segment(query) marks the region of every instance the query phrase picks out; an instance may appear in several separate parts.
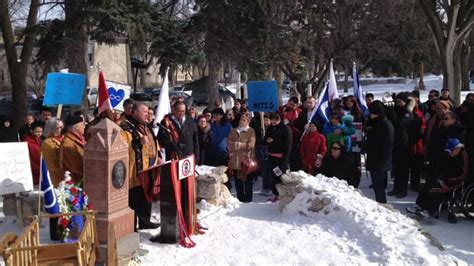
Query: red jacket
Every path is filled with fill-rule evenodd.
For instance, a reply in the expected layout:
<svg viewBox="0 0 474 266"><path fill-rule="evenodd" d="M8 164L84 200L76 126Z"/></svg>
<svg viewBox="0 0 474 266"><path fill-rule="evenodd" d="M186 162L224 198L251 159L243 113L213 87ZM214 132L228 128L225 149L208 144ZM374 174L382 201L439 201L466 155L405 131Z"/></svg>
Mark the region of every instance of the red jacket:
<svg viewBox="0 0 474 266"><path fill-rule="evenodd" d="M420 138L416 143L411 146L409 152L413 155L423 155L424 153L424 143L423 138ZM421 127L422 135L426 135L425 134L427 128L427 124L422 111L420 109L416 108L415 108L414 112L414 116L419 119L420 119L422 124Z"/></svg>
<svg viewBox="0 0 474 266"><path fill-rule="evenodd" d="M290 123L290 125L297 119L302 111L303 110L299 107L297 107L290 111L286 111L286 105L279 107L279 111L282 116L282 120L283 120L287 119Z"/></svg>
<svg viewBox="0 0 474 266"><path fill-rule="evenodd" d="M317 132L309 132L303 136L300 147L300 154L304 170L309 174L313 174L316 167L315 164L318 154L321 154L322 158L326 155L327 149L326 143L326 139L324 135Z"/></svg>
<svg viewBox="0 0 474 266"><path fill-rule="evenodd" d="M41 147L41 142L42 142L41 138L37 139L34 135L29 134L25 137L24 141L27 142L29 151L30 162L33 178L33 184L38 186L39 182L40 175Z"/></svg>

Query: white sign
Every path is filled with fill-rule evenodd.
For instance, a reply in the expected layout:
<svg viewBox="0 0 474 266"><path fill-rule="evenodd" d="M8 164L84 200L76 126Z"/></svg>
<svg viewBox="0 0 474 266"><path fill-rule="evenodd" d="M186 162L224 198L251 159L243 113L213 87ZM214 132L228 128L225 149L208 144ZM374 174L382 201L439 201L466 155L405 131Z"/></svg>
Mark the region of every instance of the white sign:
<svg viewBox="0 0 474 266"><path fill-rule="evenodd" d="M0 195L33 190L33 182L29 157L28 147L26 142L22 142L18 143L0 143Z"/></svg>
<svg viewBox="0 0 474 266"><path fill-rule="evenodd" d="M179 160L178 164L179 172L178 170L179 180L192 176L194 176L195 170L195 159L194 155L190 156L189 156L181 160Z"/></svg>
<svg viewBox="0 0 474 266"><path fill-rule="evenodd" d="M106 81L107 89L109 96L112 108L112 109L121 111L123 112L124 111L123 106L123 102L130 97L131 90L131 86L124 84L114 82L110 81Z"/></svg>

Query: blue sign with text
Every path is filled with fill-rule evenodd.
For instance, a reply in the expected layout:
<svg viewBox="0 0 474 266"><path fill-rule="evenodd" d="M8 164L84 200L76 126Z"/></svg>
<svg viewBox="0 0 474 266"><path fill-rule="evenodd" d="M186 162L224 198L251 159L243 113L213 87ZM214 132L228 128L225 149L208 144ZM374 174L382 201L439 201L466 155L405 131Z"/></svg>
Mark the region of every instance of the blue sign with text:
<svg viewBox="0 0 474 266"><path fill-rule="evenodd" d="M250 111L268 112L272 112L277 111L279 100L278 102L277 81L247 81L248 99L248 107Z"/></svg>
<svg viewBox="0 0 474 266"><path fill-rule="evenodd" d="M66 105L81 105L83 100L83 96L84 90L86 86L86 76L81 74L69 73L48 73L47 78L46 84L45 95L43 102L43 106L55 106L59 104Z"/></svg>

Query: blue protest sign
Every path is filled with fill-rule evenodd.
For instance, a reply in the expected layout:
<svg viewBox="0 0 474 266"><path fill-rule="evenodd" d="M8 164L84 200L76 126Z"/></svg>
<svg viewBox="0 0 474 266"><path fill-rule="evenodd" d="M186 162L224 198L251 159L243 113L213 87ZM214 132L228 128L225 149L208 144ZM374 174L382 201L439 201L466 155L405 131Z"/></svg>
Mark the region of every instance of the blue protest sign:
<svg viewBox="0 0 474 266"><path fill-rule="evenodd" d="M59 104L66 105L81 105L83 99L83 95L86 84L86 76L81 74L69 73L48 73L47 78L46 84L45 95L43 102L43 106L55 106Z"/></svg>
<svg viewBox="0 0 474 266"><path fill-rule="evenodd" d="M277 81L247 81L248 99L248 107L250 111L269 112L275 112L278 108L278 104Z"/></svg>

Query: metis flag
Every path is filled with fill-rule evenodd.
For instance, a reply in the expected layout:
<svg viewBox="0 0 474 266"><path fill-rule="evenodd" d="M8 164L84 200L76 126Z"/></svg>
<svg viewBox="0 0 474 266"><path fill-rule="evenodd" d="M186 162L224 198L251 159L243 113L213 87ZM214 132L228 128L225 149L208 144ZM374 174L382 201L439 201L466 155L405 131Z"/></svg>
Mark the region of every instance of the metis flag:
<svg viewBox="0 0 474 266"><path fill-rule="evenodd" d="M329 83L326 83L324 89L320 95L318 100L318 104L317 105L313 110L310 121L313 122L320 122L316 124L318 124L321 126L329 122L328 115L330 109L329 102Z"/></svg>
<svg viewBox="0 0 474 266"><path fill-rule="evenodd" d="M99 114L106 110L112 110L112 106L110 100L109 94L108 93L107 86L104 75L102 71L100 71L99 74L98 94L98 104L99 110L98 112Z"/></svg>
<svg viewBox="0 0 474 266"><path fill-rule="evenodd" d="M47 213L54 214L56 214L60 212L59 205L56 198L53 185L52 185L47 166L43 158L41 160L41 175L40 186L41 190L44 194L43 198L44 202L44 206Z"/></svg>
<svg viewBox="0 0 474 266"><path fill-rule="evenodd" d="M169 67L166 71L164 78L163 84L160 92L158 105L156 106L155 113L155 118L153 124L154 125L153 129L154 133L157 134L159 130L159 128L155 126L156 125L161 122L165 115L169 114L171 111L170 101L169 94L169 84L168 75Z"/></svg>
<svg viewBox="0 0 474 266"><path fill-rule="evenodd" d="M337 88L337 83L334 70L333 68L333 64L331 61L330 65L329 74L328 88L328 92L329 102L331 102L336 99L340 97L339 96Z"/></svg>
<svg viewBox="0 0 474 266"><path fill-rule="evenodd" d="M365 100L362 90L361 84L360 83L359 76L357 72L356 66L354 64L353 71L353 81L354 95L356 98L359 106L363 112L365 117L368 117L369 114L368 107Z"/></svg>

